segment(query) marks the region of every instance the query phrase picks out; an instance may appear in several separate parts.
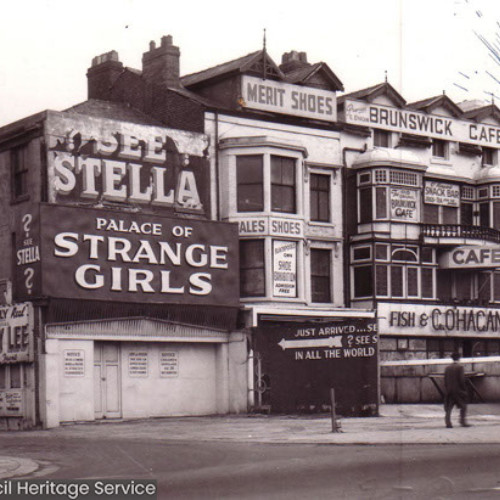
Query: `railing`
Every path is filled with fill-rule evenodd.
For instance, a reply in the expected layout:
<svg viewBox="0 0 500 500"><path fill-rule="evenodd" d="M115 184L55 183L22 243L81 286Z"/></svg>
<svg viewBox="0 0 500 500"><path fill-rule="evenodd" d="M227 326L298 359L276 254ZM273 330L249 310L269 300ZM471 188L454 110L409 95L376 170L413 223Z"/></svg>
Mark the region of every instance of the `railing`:
<svg viewBox="0 0 500 500"><path fill-rule="evenodd" d="M468 225L444 224L421 224L421 232L422 236L426 237L455 238L466 238L477 239L500 243L500 231L492 228Z"/></svg>

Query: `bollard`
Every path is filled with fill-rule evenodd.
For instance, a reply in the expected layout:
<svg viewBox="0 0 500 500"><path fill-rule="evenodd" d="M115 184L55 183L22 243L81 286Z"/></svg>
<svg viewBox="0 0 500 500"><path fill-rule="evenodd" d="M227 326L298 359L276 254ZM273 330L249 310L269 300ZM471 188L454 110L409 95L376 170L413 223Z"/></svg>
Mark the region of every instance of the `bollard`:
<svg viewBox="0 0 500 500"><path fill-rule="evenodd" d="M330 389L331 412L332 428L332 432L336 433L339 432L341 425L340 427L340 422L337 421L336 414L335 396L335 392L334 387Z"/></svg>

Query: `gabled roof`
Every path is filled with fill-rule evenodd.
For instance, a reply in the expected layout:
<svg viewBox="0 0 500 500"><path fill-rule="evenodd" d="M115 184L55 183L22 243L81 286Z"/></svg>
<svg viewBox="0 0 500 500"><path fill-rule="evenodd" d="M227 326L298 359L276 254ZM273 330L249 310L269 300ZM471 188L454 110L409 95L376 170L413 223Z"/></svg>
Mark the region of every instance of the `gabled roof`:
<svg viewBox="0 0 500 500"><path fill-rule="evenodd" d="M437 96L429 98L423 100L408 104L408 107L418 110L424 111L428 113L432 113L435 109L439 107L443 107L449 111L453 116L458 117L463 115L462 111L459 106L452 101L447 95L443 94Z"/></svg>
<svg viewBox="0 0 500 500"><path fill-rule="evenodd" d="M326 63L322 62L317 63L302 67L296 69L286 73L286 80L291 83L296 84L306 85L317 75L321 74L332 88L332 90L344 91L344 88L342 83Z"/></svg>
<svg viewBox="0 0 500 500"><path fill-rule="evenodd" d="M339 103L341 103L348 99L364 100L370 102L380 95L385 95L393 101L397 107L401 107L405 106L406 102L404 98L387 82L384 82L379 84L344 95L339 97Z"/></svg>
<svg viewBox="0 0 500 500"><path fill-rule="evenodd" d="M196 73L191 74L181 77L181 83L186 87L190 87L198 84L207 81L233 73L240 73L251 72L263 74L265 68L267 77L273 77L284 80L285 76L279 68L264 50L260 50L250 54Z"/></svg>
<svg viewBox="0 0 500 500"><path fill-rule="evenodd" d="M116 102L99 100L95 99L91 99L64 110L64 112L73 113L84 115L130 122L140 124L158 126L165 126L162 122L128 105Z"/></svg>
<svg viewBox="0 0 500 500"><path fill-rule="evenodd" d="M474 120L478 122L484 121L484 118L491 117L500 122L500 110L495 104L491 103L491 104L468 110L469 111L464 111L462 116L465 118Z"/></svg>

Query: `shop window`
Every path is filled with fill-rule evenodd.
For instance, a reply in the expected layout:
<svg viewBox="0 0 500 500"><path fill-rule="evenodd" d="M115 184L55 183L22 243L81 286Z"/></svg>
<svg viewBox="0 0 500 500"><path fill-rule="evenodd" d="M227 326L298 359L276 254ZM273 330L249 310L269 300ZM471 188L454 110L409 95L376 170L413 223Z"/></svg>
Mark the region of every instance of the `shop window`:
<svg viewBox="0 0 500 500"><path fill-rule="evenodd" d="M397 350L400 351L408 350L409 348L409 339L404 339L397 339Z"/></svg>
<svg viewBox="0 0 500 500"><path fill-rule="evenodd" d="M493 275L493 297L495 302L500 302L500 273L495 272Z"/></svg>
<svg viewBox="0 0 500 500"><path fill-rule="evenodd" d="M11 164L12 186L12 198L14 201L28 197L28 150L27 146L23 146L11 150Z"/></svg>
<svg viewBox="0 0 500 500"><path fill-rule="evenodd" d="M240 250L240 291L241 297L254 297L265 296L265 263L264 240L240 240L239 248Z"/></svg>
<svg viewBox="0 0 500 500"><path fill-rule="evenodd" d="M264 207L263 170L263 155L244 155L236 157L237 175L237 206L239 212L258 212L263 211Z"/></svg>
<svg viewBox="0 0 500 500"><path fill-rule="evenodd" d="M6 365L0 365L0 389L4 389L7 388L7 384L6 386L7 381L6 377L7 367Z"/></svg>
<svg viewBox="0 0 500 500"><path fill-rule="evenodd" d="M391 147L390 140L390 135L391 135L389 131L378 129L374 129L373 132L374 147L383 147L387 148Z"/></svg>
<svg viewBox="0 0 500 500"><path fill-rule="evenodd" d="M418 297L419 294L418 289L418 268L414 267L408 267L407 270L407 293L408 297Z"/></svg>
<svg viewBox="0 0 500 500"><path fill-rule="evenodd" d="M471 272L458 272L454 274L455 280L455 298L459 301L466 301L471 300L472 296L472 283L473 277Z"/></svg>
<svg viewBox="0 0 500 500"><path fill-rule="evenodd" d="M478 281L479 279L478 286L479 286L478 291L478 298L484 303L489 302L491 295L491 272L481 272L478 276Z"/></svg>
<svg viewBox="0 0 500 500"><path fill-rule="evenodd" d="M482 147L482 165L485 166L491 166L496 165L496 157L497 153L495 149L486 147Z"/></svg>
<svg viewBox="0 0 500 500"><path fill-rule="evenodd" d="M373 296L372 266L360 266L354 268L354 296L357 298L365 297L369 297Z"/></svg>
<svg viewBox="0 0 500 500"><path fill-rule="evenodd" d="M311 249L310 253L311 269L311 301L317 303L327 303L331 302L331 251L324 249Z"/></svg>
<svg viewBox="0 0 500 500"><path fill-rule="evenodd" d="M390 180L391 184L395 184L402 185L406 186L419 187L420 183L420 176L414 173L391 170L390 173Z"/></svg>
<svg viewBox="0 0 500 500"><path fill-rule="evenodd" d="M432 155L434 158L443 159L448 159L448 151L449 143L446 141L438 139L433 139L432 142Z"/></svg>
<svg viewBox="0 0 500 500"><path fill-rule="evenodd" d="M330 211L330 175L310 173L310 221L326 222L330 222L331 218Z"/></svg>
<svg viewBox="0 0 500 500"><path fill-rule="evenodd" d="M271 210L284 213L296 213L296 184L295 159L286 157L275 156L271 156Z"/></svg>

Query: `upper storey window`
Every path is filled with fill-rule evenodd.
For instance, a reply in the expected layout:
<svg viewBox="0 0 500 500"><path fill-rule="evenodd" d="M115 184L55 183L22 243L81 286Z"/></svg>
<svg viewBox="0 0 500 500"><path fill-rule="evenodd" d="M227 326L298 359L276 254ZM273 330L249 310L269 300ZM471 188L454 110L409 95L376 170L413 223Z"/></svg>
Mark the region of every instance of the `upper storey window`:
<svg viewBox="0 0 500 500"><path fill-rule="evenodd" d="M28 148L25 146L16 148L11 151L11 172L12 184L11 189L13 201L19 200L28 197Z"/></svg>
<svg viewBox="0 0 500 500"><path fill-rule="evenodd" d="M449 158L449 145L448 141L437 139L432 139L432 155L434 158L446 160Z"/></svg>
<svg viewBox="0 0 500 500"><path fill-rule="evenodd" d="M485 166L492 166L497 164L497 150L493 148L483 147L482 150L482 165Z"/></svg>
<svg viewBox="0 0 500 500"><path fill-rule="evenodd" d="M330 176L323 174L316 174L310 173L310 220L316 222L330 222L331 217L330 214Z"/></svg>
<svg viewBox="0 0 500 500"><path fill-rule="evenodd" d="M272 155L271 158L271 211L287 213L296 213L296 176L295 159L287 157L276 156Z"/></svg>
<svg viewBox="0 0 500 500"><path fill-rule="evenodd" d="M378 129L374 129L373 132L374 147L383 147L387 148L391 147L391 134L389 131Z"/></svg>
<svg viewBox="0 0 500 500"><path fill-rule="evenodd" d="M237 157L237 206L239 212L256 212L263 211L264 207L263 170L263 155L243 155Z"/></svg>
<svg viewBox="0 0 500 500"><path fill-rule="evenodd" d="M263 179L268 178L265 174L266 168L270 168L270 210L276 212L295 214L297 210L296 158L273 155L237 155L236 160L237 206L238 212L264 212L267 204L264 193L269 191L269 185Z"/></svg>

